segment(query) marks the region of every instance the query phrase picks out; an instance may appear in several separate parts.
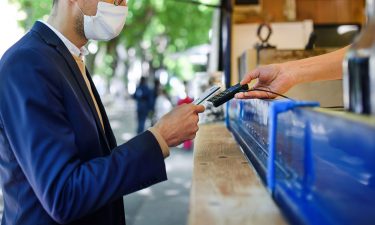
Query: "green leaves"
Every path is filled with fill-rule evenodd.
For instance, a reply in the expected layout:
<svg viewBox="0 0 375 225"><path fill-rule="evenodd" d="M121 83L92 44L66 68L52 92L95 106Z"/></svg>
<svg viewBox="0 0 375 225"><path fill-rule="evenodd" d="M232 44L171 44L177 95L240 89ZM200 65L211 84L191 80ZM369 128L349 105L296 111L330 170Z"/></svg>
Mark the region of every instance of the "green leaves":
<svg viewBox="0 0 375 225"><path fill-rule="evenodd" d="M135 48L138 56L143 55L147 52L154 56L151 60L153 66L159 66L164 65L175 74L186 77L187 70L182 69L189 67L189 72L191 67L186 65L186 60L180 60L176 62L171 62L172 60L168 59L168 55L188 49L194 46L209 43L209 32L212 25L213 9L203 6L170 0L134 0L128 2L130 12L125 30L121 36L121 43L124 43L127 48ZM203 3L214 4L218 4L219 0L202 0Z"/></svg>
<svg viewBox="0 0 375 225"><path fill-rule="evenodd" d="M18 5L20 10L22 11L27 15L18 23L26 30L27 30L31 28L35 21L42 18L50 12L52 5L52 0L8 0L10 3Z"/></svg>
<svg viewBox="0 0 375 225"><path fill-rule="evenodd" d="M213 9L205 6L176 1L177 0L128 0L129 13L125 28L118 39L118 44L123 44L127 49L134 48L138 57L150 61L152 65L157 67L165 65L169 55L174 53L183 51L194 46L209 43L209 32L212 25ZM19 5L21 10L25 12L27 16L24 20L20 21L21 26L27 30L32 26L35 21L49 14L52 6L52 0L8 0L12 3ZM213 4L218 4L220 0L201 0L202 3ZM185 62L180 68L186 68ZM101 43L101 45L107 45L111 43ZM178 66L173 67L178 69Z"/></svg>

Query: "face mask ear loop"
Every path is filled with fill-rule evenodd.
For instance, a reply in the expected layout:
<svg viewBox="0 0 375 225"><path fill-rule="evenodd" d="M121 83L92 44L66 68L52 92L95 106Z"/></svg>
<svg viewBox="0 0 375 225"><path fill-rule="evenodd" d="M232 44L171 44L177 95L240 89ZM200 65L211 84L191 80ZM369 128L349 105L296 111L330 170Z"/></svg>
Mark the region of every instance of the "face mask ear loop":
<svg viewBox="0 0 375 225"><path fill-rule="evenodd" d="M76 2L75 6L76 5L82 14L84 17L85 15L82 10L79 6L76 0L75 4Z"/></svg>
<svg viewBox="0 0 375 225"><path fill-rule="evenodd" d="M115 6L119 6L123 1L124 0L117 0L119 2L116 2L116 0L113 1L115 2L113 3Z"/></svg>

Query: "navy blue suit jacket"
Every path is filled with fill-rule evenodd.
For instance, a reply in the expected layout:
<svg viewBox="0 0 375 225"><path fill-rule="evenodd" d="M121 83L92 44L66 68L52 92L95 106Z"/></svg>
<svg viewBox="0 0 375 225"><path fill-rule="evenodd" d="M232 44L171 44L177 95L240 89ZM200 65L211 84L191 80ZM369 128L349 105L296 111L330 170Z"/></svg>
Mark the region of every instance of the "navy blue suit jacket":
<svg viewBox="0 0 375 225"><path fill-rule="evenodd" d="M159 144L153 135L148 131L138 136L121 146L117 146L107 117L99 96L91 80L93 91L103 117L105 129L103 130L85 82L76 63L71 54L55 33L42 23L37 22L29 33L7 51L0 63L0 176L5 206L2 224L22 225L53 224L63 224L114 225L125 223L123 200L122 196L167 179L164 160Z"/></svg>

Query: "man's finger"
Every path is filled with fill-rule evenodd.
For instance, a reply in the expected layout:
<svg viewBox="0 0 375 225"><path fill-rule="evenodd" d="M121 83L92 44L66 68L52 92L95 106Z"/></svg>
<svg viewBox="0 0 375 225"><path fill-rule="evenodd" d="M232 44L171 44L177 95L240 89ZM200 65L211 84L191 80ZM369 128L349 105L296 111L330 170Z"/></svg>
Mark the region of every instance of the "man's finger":
<svg viewBox="0 0 375 225"><path fill-rule="evenodd" d="M197 113L203 113L205 111L205 107L202 105L195 105L194 107L194 111Z"/></svg>

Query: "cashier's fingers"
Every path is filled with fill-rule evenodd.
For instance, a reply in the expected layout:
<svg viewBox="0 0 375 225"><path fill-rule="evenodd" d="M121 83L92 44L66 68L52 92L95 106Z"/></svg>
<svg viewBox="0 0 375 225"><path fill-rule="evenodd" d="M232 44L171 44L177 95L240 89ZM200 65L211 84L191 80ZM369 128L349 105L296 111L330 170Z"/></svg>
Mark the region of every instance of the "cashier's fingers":
<svg viewBox="0 0 375 225"><path fill-rule="evenodd" d="M277 97L277 96L271 93L263 91L251 90L247 92L238 93L235 97L238 99L271 99Z"/></svg>
<svg viewBox="0 0 375 225"><path fill-rule="evenodd" d="M259 77L261 73L261 72L258 68L252 71L244 77L240 83L242 85L250 83L253 80L259 78Z"/></svg>
<svg viewBox="0 0 375 225"><path fill-rule="evenodd" d="M278 80L281 73L281 66L277 64L269 64L271 65L261 66L255 69L245 76L243 80L242 79L241 84L245 84L249 83L253 80L258 80L257 84L254 86L259 86L266 87L270 88L271 85L279 82Z"/></svg>

